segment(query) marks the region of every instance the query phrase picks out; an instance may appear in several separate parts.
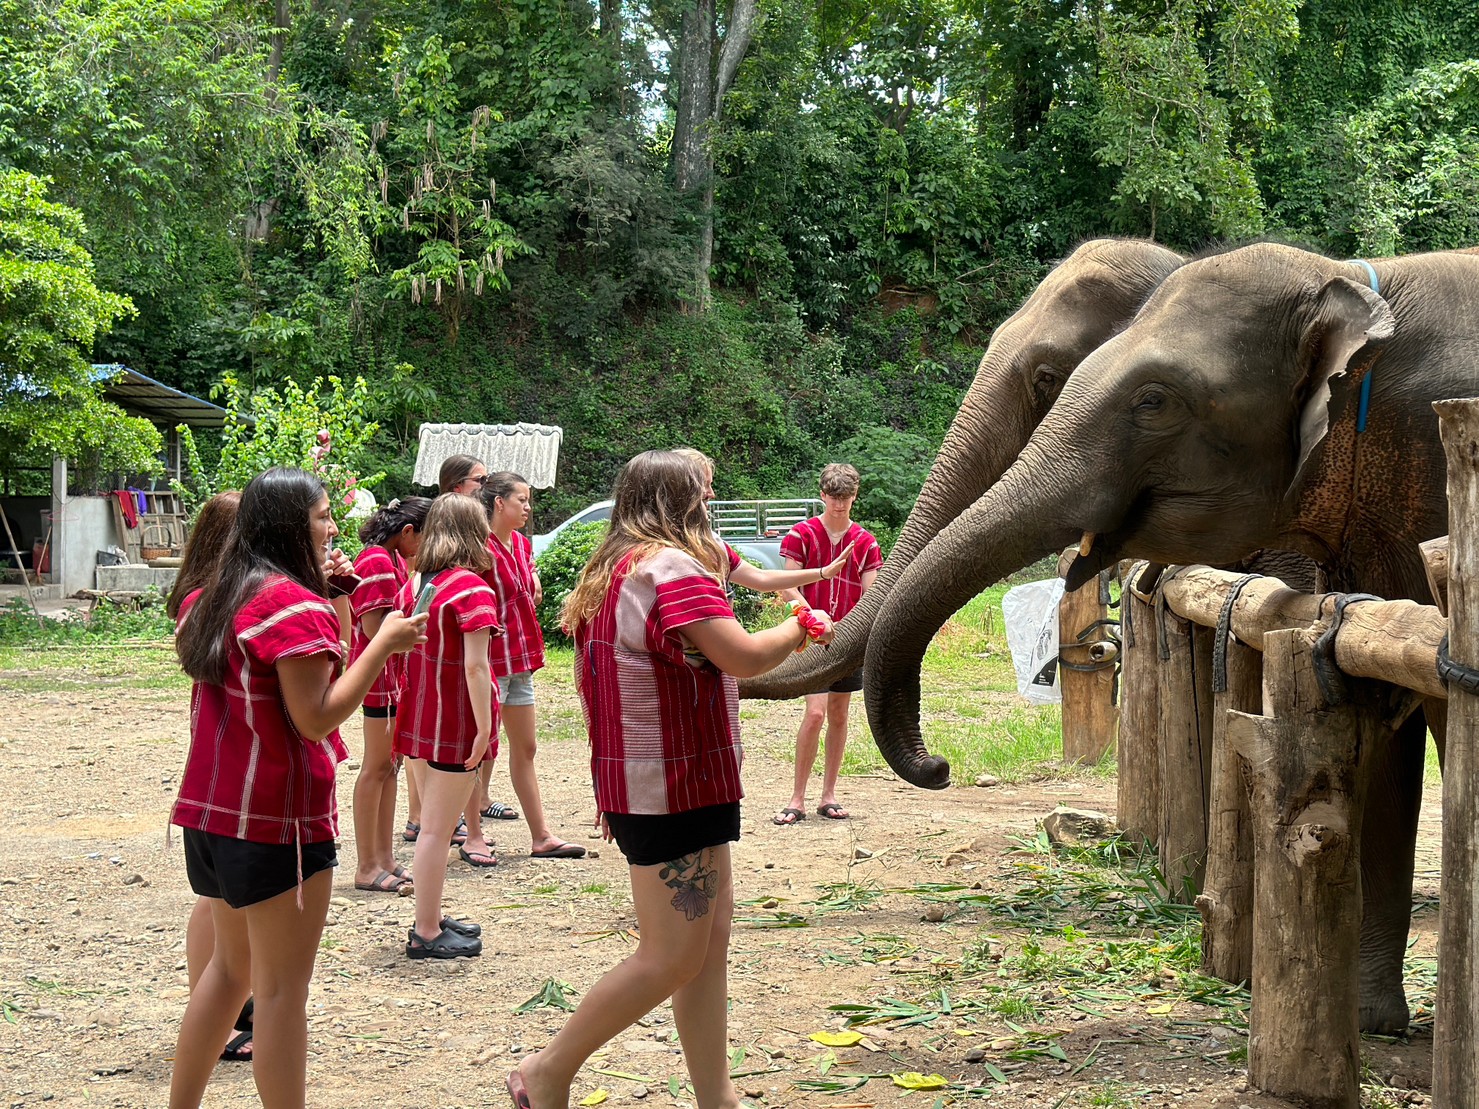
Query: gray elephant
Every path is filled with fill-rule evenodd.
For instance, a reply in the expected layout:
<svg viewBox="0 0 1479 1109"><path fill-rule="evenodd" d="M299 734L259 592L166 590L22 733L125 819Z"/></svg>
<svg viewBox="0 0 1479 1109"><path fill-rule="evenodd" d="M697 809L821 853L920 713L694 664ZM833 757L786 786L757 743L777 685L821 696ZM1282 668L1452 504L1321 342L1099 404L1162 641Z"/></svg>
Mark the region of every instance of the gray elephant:
<svg viewBox="0 0 1479 1109"><path fill-rule="evenodd" d="M1089 546L1068 571L1072 588L1123 556L1169 563L1230 563L1260 548L1291 549L1313 557L1334 589L1429 601L1417 543L1446 532L1445 463L1430 403L1440 398L1479 395L1479 257L1437 253L1366 263L1338 262L1288 247L1261 244L1188 263L1166 278L1127 328L1083 361L1008 472L970 508L916 555L881 606L866 650L865 687L870 724L881 752L904 779L938 789L948 782L948 764L925 751L919 727L919 662L935 630L980 589L1040 557L1080 542ZM1400 969L1409 923L1413 855L1423 760L1423 719L1413 717L1374 760L1363 845L1362 1028L1395 1032L1409 1022ZM1441 709L1430 705L1434 733L1442 736Z"/></svg>
<svg viewBox="0 0 1479 1109"><path fill-rule="evenodd" d="M877 579L858 605L838 626L834 640L825 651L808 651L764 676L743 682L740 690L745 697L790 698L823 689L862 664L871 624L892 586L909 562L940 530L964 511L1011 466L1079 363L1131 319L1153 290L1185 260L1181 255L1142 239L1099 239L1084 243L1054 269L1015 313L996 328L970 388L948 432L915 505Z"/></svg>

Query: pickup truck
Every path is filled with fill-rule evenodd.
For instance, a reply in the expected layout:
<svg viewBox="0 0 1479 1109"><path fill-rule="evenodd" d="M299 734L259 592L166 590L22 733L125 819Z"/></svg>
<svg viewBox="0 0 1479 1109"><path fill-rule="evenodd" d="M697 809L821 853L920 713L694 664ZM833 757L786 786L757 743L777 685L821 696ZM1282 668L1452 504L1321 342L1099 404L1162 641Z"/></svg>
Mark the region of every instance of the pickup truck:
<svg viewBox="0 0 1479 1109"><path fill-rule="evenodd" d="M821 514L825 506L818 498L712 501L708 507L715 533L747 560L765 569L781 569L784 563L779 550L781 540L797 522ZM573 524L609 520L613 502L604 499L576 513L547 533L531 536L531 543L536 557L553 542L564 529Z"/></svg>

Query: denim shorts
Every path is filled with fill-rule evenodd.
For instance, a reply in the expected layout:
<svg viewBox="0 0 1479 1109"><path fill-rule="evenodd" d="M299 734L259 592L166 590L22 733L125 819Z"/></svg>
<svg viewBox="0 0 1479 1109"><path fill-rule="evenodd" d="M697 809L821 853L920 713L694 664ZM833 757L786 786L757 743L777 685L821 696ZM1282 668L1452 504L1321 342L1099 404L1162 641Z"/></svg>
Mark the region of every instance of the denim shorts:
<svg viewBox="0 0 1479 1109"><path fill-rule="evenodd" d="M532 706L535 702L532 675L532 671L525 671L498 678L499 704L506 706Z"/></svg>

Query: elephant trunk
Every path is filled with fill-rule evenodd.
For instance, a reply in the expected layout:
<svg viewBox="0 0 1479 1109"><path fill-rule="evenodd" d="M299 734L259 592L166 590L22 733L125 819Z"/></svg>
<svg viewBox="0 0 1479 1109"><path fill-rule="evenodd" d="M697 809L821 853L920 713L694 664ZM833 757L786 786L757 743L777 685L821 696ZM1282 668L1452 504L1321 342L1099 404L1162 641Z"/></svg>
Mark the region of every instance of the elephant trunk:
<svg viewBox="0 0 1479 1109"><path fill-rule="evenodd" d="M1013 465L1037 424L1027 393L1013 368L1013 356L1000 349L986 353L971 387L949 429L914 506L871 588L838 626L829 647L797 655L766 675L740 683L740 695L747 698L788 699L821 691L862 665L873 623L896 582L919 553Z"/></svg>
<svg viewBox="0 0 1479 1109"><path fill-rule="evenodd" d="M950 617L986 586L1077 539L1079 533L1059 523L1061 496L1045 497L1027 482L1021 462L967 512L943 530L901 575L878 614L866 652L865 677L866 708L873 737L886 762L906 781L923 788L941 789L949 785L949 763L926 750L920 727L920 664L933 635Z"/></svg>

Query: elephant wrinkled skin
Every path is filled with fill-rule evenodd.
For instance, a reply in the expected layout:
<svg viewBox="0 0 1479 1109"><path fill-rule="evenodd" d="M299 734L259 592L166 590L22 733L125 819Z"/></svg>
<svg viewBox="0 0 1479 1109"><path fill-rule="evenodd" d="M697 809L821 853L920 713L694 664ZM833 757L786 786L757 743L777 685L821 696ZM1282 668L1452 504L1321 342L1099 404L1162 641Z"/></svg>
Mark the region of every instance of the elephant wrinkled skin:
<svg viewBox="0 0 1479 1109"><path fill-rule="evenodd" d="M1086 242L1058 265L1013 315L997 327L912 511L876 580L861 602L838 626L830 647L800 654L767 675L741 683L741 696L784 699L822 690L861 665L872 621L893 585L909 562L941 529L965 510L1009 468L1080 362L1131 319L1150 294L1185 259L1166 248L1142 239L1099 239Z"/></svg>
<svg viewBox="0 0 1479 1109"><path fill-rule="evenodd" d="M1089 534L1092 546L1069 570L1070 588L1124 556L1166 563L1230 563L1264 547L1300 551L1320 564L1330 588L1429 601L1417 544L1447 531L1444 458L1431 405L1434 400L1479 393L1479 258L1453 253L1375 261L1380 293L1372 290L1365 267L1271 244L1258 244L1188 263L1167 277L1128 326L1084 360L1003 478L916 555L881 605L866 652L865 687L870 724L881 751L901 776L918 785L937 786L949 769L924 749L919 726L919 663L935 630L982 587ZM1389 1031L1405 1027L1408 1017L1401 981L1423 756L1423 721L1415 717L1394 735L1387 751L1375 753L1363 844L1362 1028ZM1357 433L1359 384L1372 376L1368 426Z"/></svg>

